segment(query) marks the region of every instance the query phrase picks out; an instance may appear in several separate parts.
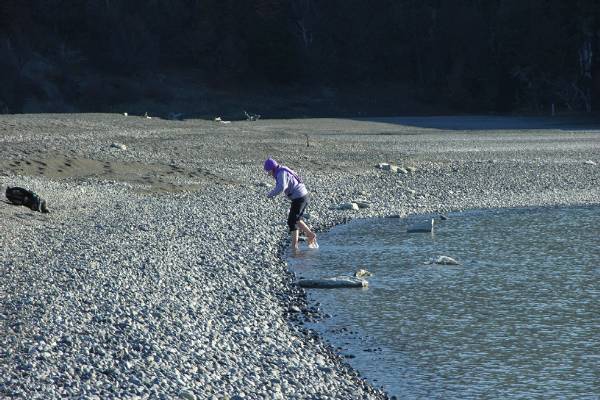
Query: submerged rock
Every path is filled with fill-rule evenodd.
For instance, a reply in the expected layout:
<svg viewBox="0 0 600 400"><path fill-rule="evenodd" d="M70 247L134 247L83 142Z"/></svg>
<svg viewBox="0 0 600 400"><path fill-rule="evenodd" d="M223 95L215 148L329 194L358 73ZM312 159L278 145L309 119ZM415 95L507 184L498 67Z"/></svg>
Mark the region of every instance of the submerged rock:
<svg viewBox="0 0 600 400"><path fill-rule="evenodd" d="M414 223L408 226L407 231L409 233L429 233L433 231L434 221L434 219L430 219L430 220L419 222Z"/></svg>
<svg viewBox="0 0 600 400"><path fill-rule="evenodd" d="M341 277L328 278L316 279L303 279L298 282L299 286L305 288L320 288L324 289L335 288L354 288L367 287L369 283L365 280L354 277L347 277L343 276Z"/></svg>
<svg viewBox="0 0 600 400"><path fill-rule="evenodd" d="M437 258L433 258L427 262L424 263L427 264L434 264L432 263L443 265L461 265L458 261L450 257L446 256L438 256Z"/></svg>

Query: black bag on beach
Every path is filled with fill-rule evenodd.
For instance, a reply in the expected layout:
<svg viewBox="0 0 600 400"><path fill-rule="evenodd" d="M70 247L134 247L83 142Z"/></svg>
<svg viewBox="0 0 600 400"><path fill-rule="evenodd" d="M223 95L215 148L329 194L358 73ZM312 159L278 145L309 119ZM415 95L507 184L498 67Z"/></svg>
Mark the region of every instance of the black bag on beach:
<svg viewBox="0 0 600 400"><path fill-rule="evenodd" d="M35 193L29 190L23 188L17 187L7 187L6 192L6 197L12 204L25 206L29 208L34 211L45 213L50 213L46 205L46 201L40 197Z"/></svg>

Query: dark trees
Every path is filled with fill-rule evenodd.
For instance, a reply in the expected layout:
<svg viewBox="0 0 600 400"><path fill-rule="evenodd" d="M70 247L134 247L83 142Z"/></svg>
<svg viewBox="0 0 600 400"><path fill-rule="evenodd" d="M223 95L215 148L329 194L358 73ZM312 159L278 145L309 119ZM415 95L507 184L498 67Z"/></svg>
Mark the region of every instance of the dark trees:
<svg viewBox="0 0 600 400"><path fill-rule="evenodd" d="M131 77L153 72L188 73L207 85L232 86L245 84L278 85L345 87L385 87L391 85L406 87L422 101L443 104L457 111L548 111L552 104L561 110L590 111L600 97L600 3L593 0L576 0L569 2L558 0L379 0L367 2L362 0L171 0L167 2L154 0L90 0L75 2L64 0L5 0L0 3L0 111L20 111L28 98L78 104L88 94L106 86L103 76ZM112 95L97 96L98 101L111 102L124 100L116 90Z"/></svg>

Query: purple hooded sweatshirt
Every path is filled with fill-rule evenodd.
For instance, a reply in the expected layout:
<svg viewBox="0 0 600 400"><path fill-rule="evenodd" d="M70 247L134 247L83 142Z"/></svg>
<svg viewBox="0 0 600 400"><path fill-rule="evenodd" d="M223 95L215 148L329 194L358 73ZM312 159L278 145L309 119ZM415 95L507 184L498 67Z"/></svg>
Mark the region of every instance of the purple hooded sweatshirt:
<svg viewBox="0 0 600 400"><path fill-rule="evenodd" d="M292 170L284 166L278 166L273 174L276 181L276 185L274 189L266 195L271 199L283 191L286 196L291 200L294 200L306 196L308 192L300 177Z"/></svg>

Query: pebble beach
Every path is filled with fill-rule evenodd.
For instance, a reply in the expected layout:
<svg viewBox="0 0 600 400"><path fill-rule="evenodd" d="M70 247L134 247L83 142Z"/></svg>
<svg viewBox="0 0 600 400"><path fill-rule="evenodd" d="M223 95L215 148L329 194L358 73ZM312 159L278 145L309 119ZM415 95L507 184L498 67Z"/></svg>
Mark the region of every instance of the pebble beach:
<svg viewBox="0 0 600 400"><path fill-rule="evenodd" d="M386 399L388 395L362 378L337 352L303 323L314 311L285 261L288 238L285 222L289 203L283 198L269 199L265 196L274 182L262 170L262 161L270 156L300 173L311 193L308 222L318 233L355 218L398 217L472 209L600 204L600 124L567 118L455 117L261 120L255 121L169 120L117 114L35 114L29 115L0 115L0 361L0 398L53 399L61 398L258 399ZM34 190L48 202L49 215L7 203L3 193L8 185Z"/></svg>

